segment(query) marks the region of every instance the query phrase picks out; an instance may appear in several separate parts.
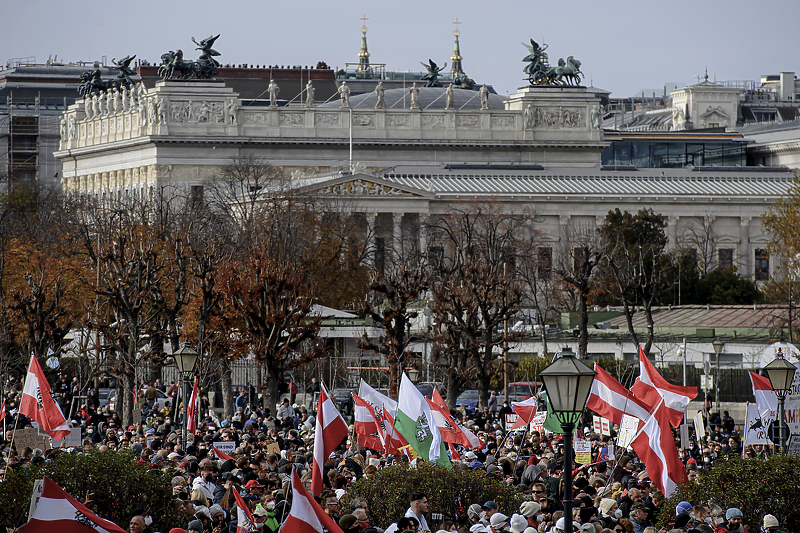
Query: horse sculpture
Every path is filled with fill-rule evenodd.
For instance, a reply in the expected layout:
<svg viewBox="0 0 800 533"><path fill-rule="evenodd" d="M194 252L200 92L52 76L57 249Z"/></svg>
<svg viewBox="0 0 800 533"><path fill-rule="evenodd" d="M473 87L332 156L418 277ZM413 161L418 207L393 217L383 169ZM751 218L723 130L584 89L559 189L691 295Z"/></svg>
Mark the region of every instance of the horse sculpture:
<svg viewBox="0 0 800 533"><path fill-rule="evenodd" d="M96 69L92 71L87 71L80 74L81 81L78 88L79 94L83 97L91 96L94 93L100 93L117 86L114 80L106 81L102 79L100 69Z"/></svg>
<svg viewBox="0 0 800 533"><path fill-rule="evenodd" d="M180 49L175 52L171 51L161 56L162 64L159 68L158 72L162 79L170 79L176 71L179 72L178 79L187 79L193 76L197 69L196 64L191 61L187 61L183 59L183 53Z"/></svg>
<svg viewBox="0 0 800 533"><path fill-rule="evenodd" d="M580 70L581 62L573 58L573 56L569 56L565 62L563 58L558 59L558 66L552 67L547 70L544 77L546 78L549 84L566 85L579 85L583 74Z"/></svg>

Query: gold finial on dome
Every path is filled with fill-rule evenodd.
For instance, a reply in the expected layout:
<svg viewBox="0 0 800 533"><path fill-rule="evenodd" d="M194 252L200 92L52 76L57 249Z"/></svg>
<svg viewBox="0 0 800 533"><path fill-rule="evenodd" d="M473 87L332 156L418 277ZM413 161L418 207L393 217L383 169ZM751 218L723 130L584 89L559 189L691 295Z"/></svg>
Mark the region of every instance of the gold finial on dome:
<svg viewBox="0 0 800 533"><path fill-rule="evenodd" d="M462 23L456 18L455 22L452 23L457 26L454 32L455 39L453 56L452 54L451 59L451 73L454 77L459 74L463 74L463 71L461 63L462 59L463 59L460 53L460 47L459 38L460 34L459 25Z"/></svg>

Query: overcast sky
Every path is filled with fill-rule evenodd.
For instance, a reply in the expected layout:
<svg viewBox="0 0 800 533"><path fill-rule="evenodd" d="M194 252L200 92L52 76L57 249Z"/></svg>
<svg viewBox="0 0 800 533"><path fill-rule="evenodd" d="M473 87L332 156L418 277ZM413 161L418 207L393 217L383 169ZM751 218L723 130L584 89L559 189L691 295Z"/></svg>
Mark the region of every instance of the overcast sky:
<svg viewBox="0 0 800 533"><path fill-rule="evenodd" d="M371 61L397 71L421 71L420 61L451 62L455 17L461 21L461 47L464 71L479 83L491 83L500 95L524 85L521 60L527 52L520 43L531 38L548 44L550 63L571 55L580 60L588 81L618 97L629 96L644 90L661 92L665 83L692 84L707 66L709 76L718 80L758 80L760 75L800 70L798 24L800 20L800 3L796 0L743 0L609 1L567 0L486 2L473 0L329 1L284 1L137 0L128 2L87 0L70 3L53 0L12 1L3 11L8 17L0 35L0 61L31 55L43 63L51 54L66 62L118 58L131 54L157 64L162 53L179 48L191 59L198 57L191 39L221 34L214 48L221 52L220 63L242 64L313 65L322 60L335 67L359 60L361 16L366 12Z"/></svg>

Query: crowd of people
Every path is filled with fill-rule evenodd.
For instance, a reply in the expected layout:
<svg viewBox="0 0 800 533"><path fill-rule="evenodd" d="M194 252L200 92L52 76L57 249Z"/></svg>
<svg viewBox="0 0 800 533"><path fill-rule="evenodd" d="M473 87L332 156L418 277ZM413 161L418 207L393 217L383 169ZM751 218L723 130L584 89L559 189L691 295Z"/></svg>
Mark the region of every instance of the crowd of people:
<svg viewBox="0 0 800 533"><path fill-rule="evenodd" d="M289 514L288 485L294 468L307 488L311 486L316 407L313 400L318 386L315 380L302 406L289 392L272 413L245 390L236 392L234 415L225 417L206 403L202 407L197 432L185 448L181 444L181 428L174 407L158 407L156 390L174 396L175 390L160 383L140 387L142 422L126 427L108 406L100 408L91 397L74 412L72 424L81 428L82 444L70 452L94 451L101 452L130 451L152 469L173 472L172 493L185 521L185 527L169 533L237 533L236 491L251 509L254 529L261 533L275 533ZM484 447L460 451L460 458L451 460L454 468L478 470L518 489L526 500L517 508L503 509L494 501L463 502L460 514L434 519L428 507L429 494L414 492L408 495L409 507L403 516L396 516L391 523L377 523L366 499L353 490L353 483L363 477L370 478L389 465L405 462L418 469L420 461L401 454L390 455L358 447L349 438L329 457L324 467L326 489L317 497L321 508L347 533L390 533L411 531L513 533L567 533L563 495L563 443L560 435L534 431L506 433L498 409L472 413L460 407L451 413L482 440ZM667 501L633 452L603 457L614 436L594 434L588 420L580 428L591 442L592 460L589 465L574 465L572 529L583 533L659 533L654 526ZM680 502L664 531L688 533L777 532L781 526L775 516L767 515L761 524L742 524L742 512L721 502ZM709 419L708 436L692 440L690 448L680 452L691 482L718 461L743 452L730 416ZM47 459L51 451L11 448L12 429L5 432L2 470L23 468ZM128 525L130 533L153 533L160 530L144 513L135 512ZM218 458L212 443L232 443L231 460ZM8 399L11 410L21 391L12 385ZM749 448L751 456L769 453L765 449ZM65 377L64 384L53 391L69 388L69 379ZM26 424L24 417L17 417L18 428Z"/></svg>

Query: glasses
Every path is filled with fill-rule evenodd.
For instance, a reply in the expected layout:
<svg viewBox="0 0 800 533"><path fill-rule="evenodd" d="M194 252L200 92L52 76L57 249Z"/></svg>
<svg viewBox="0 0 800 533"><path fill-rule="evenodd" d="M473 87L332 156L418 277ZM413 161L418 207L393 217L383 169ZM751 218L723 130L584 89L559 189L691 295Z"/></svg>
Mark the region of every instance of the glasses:
<svg viewBox="0 0 800 533"><path fill-rule="evenodd" d="M337 506L341 505L337 502L330 502L325 505L329 506Z"/></svg>
<svg viewBox="0 0 800 533"><path fill-rule="evenodd" d="M542 490L533 490L532 492L537 494L546 492Z"/></svg>

